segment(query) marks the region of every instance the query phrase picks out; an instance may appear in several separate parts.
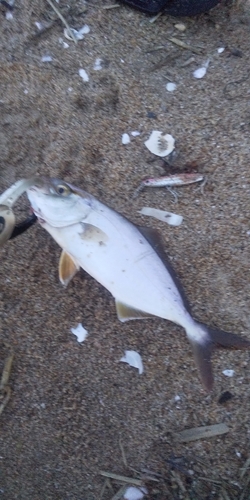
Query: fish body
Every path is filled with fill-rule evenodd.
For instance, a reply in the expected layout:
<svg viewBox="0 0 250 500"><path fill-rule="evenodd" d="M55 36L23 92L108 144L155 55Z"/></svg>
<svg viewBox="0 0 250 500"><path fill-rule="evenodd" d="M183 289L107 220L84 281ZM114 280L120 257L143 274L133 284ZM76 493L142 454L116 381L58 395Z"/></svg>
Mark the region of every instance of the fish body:
<svg viewBox="0 0 250 500"><path fill-rule="evenodd" d="M114 296L119 320L124 321L151 316L156 316L173 322L183 327L193 347L197 364L200 371L203 384L207 389L211 389L213 380L210 358L214 341L225 344L224 336L228 335L226 342L230 346L230 339L235 347L250 347L250 342L234 335L215 332L194 320L191 315L180 286L169 265L164 263L160 255L161 251L158 244L149 234L144 232L121 215L87 193L69 184L53 179L41 179L37 184L28 189L27 194L33 209L41 224L57 242L63 250L60 265L61 281L67 283L80 266L106 288Z"/></svg>

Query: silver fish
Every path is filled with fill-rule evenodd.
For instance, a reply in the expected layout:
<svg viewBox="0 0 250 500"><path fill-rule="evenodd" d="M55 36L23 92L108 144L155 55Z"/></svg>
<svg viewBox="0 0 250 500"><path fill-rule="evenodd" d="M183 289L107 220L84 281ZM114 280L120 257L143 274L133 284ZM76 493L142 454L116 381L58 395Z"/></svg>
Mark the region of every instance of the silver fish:
<svg viewBox="0 0 250 500"><path fill-rule="evenodd" d="M63 250L59 266L60 281L66 285L77 271L81 267L111 292L115 300L118 318L122 321L155 316L169 320L183 327L193 348L195 359L204 387L208 390L212 390L213 382L211 355L215 345L231 348L250 348L250 341L233 334L213 329L194 320L179 283L171 267L164 256L159 241L152 230L139 228L130 222L124 217L99 201L95 197L80 189L57 179L42 178L26 191L32 207L41 224L57 242Z"/></svg>

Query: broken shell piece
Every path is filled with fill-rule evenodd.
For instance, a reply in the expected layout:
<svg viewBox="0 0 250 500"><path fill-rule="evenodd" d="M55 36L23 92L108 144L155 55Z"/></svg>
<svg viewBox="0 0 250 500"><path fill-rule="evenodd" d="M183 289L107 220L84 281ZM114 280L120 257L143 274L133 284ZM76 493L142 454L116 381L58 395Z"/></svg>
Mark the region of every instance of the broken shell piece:
<svg viewBox="0 0 250 500"><path fill-rule="evenodd" d="M138 369L140 375L141 374L143 373L143 365L141 357L139 353L133 350L126 350L125 352L125 356L124 356L119 360L122 362L128 363L129 365Z"/></svg>
<svg viewBox="0 0 250 500"><path fill-rule="evenodd" d="M130 138L128 134L127 133L123 133L125 134L122 134L122 144L125 145L129 144L130 142Z"/></svg>
<svg viewBox="0 0 250 500"><path fill-rule="evenodd" d="M97 58L95 61L93 69L96 71L98 71L102 69L102 60L101 58Z"/></svg>
<svg viewBox="0 0 250 500"><path fill-rule="evenodd" d="M144 143L151 153L161 157L164 157L170 154L174 149L175 139L171 136L173 135L167 134L163 135L162 131L158 131L154 130L151 134L148 140Z"/></svg>
<svg viewBox="0 0 250 500"><path fill-rule="evenodd" d="M44 55L43 57L42 55L41 61L44 62L51 62L52 61L52 57L49 55Z"/></svg>
<svg viewBox="0 0 250 500"><path fill-rule="evenodd" d="M13 14L11 12L7 11L5 15L6 20L12 20L13 18Z"/></svg>
<svg viewBox="0 0 250 500"><path fill-rule="evenodd" d="M217 52L220 54L224 52L225 48L223 47L221 47L217 49Z"/></svg>
<svg viewBox="0 0 250 500"><path fill-rule="evenodd" d="M83 81L87 82L89 81L89 77L87 73L84 69L79 69L79 75L83 80Z"/></svg>
<svg viewBox="0 0 250 500"><path fill-rule="evenodd" d="M78 343L79 342L84 342L88 334L87 330L79 323L76 328L71 328L71 332L75 335L76 335Z"/></svg>
<svg viewBox="0 0 250 500"><path fill-rule="evenodd" d="M90 29L88 25L84 25L81 29L78 30L71 28L71 32L73 32L73 34L78 41L83 39L85 34L88 34L90 31ZM72 35L71 34L67 28L65 28L64 31L64 36L69 40L73 41Z"/></svg>
<svg viewBox="0 0 250 500"><path fill-rule="evenodd" d="M234 370L230 369L225 369L227 370L222 371L223 375L227 376L228 377L233 377L234 373L235 373Z"/></svg>
<svg viewBox="0 0 250 500"><path fill-rule="evenodd" d="M131 486L126 489L124 496L123 495L124 500L142 500L147 493L148 493L147 489L143 487L141 488L133 487Z"/></svg>
<svg viewBox="0 0 250 500"><path fill-rule="evenodd" d="M179 215L173 213L158 209L149 207L143 207L138 213L142 214L143 215L150 216L156 218L156 219L167 223L172 226L178 226L182 223L183 219L183 217Z"/></svg>
<svg viewBox="0 0 250 500"><path fill-rule="evenodd" d="M166 87L167 91L172 92L177 88L175 87L177 87L175 83L169 82L166 84Z"/></svg>
<svg viewBox="0 0 250 500"><path fill-rule="evenodd" d="M209 65L209 61L208 59L204 65L193 72L193 76L198 79L200 79L204 77L207 71L208 65Z"/></svg>

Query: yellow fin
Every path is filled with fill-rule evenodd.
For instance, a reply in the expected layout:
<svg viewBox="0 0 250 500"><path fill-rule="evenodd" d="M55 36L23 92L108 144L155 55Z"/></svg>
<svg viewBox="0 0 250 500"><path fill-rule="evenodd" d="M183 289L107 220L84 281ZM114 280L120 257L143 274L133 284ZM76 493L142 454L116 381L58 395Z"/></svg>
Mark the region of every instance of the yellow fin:
<svg viewBox="0 0 250 500"><path fill-rule="evenodd" d="M59 278L61 282L64 286L67 286L70 281L75 275L78 270L79 270L79 266L78 266L70 255L63 250L60 257L59 264Z"/></svg>
<svg viewBox="0 0 250 500"><path fill-rule="evenodd" d="M137 309L132 308L132 307L125 304L116 300L115 299L116 308L118 319L122 322L123 322L136 319L141 319L145 318L154 317L154 316L150 314Z"/></svg>
<svg viewBox="0 0 250 500"><path fill-rule="evenodd" d="M97 227L91 224L85 223L84 222L81 224L83 228L83 232L80 234L81 238L85 241L89 241L99 243L99 245L104 245L106 241L107 243L108 238L107 234Z"/></svg>

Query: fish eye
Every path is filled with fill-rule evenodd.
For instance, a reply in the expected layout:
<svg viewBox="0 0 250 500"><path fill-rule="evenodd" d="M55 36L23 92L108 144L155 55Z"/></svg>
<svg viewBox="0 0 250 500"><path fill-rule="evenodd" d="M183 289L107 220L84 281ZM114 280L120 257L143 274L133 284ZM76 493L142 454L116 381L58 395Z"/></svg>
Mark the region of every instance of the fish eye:
<svg viewBox="0 0 250 500"><path fill-rule="evenodd" d="M58 184L55 188L55 190L58 195L65 196L69 195L71 191L69 187L65 184Z"/></svg>

